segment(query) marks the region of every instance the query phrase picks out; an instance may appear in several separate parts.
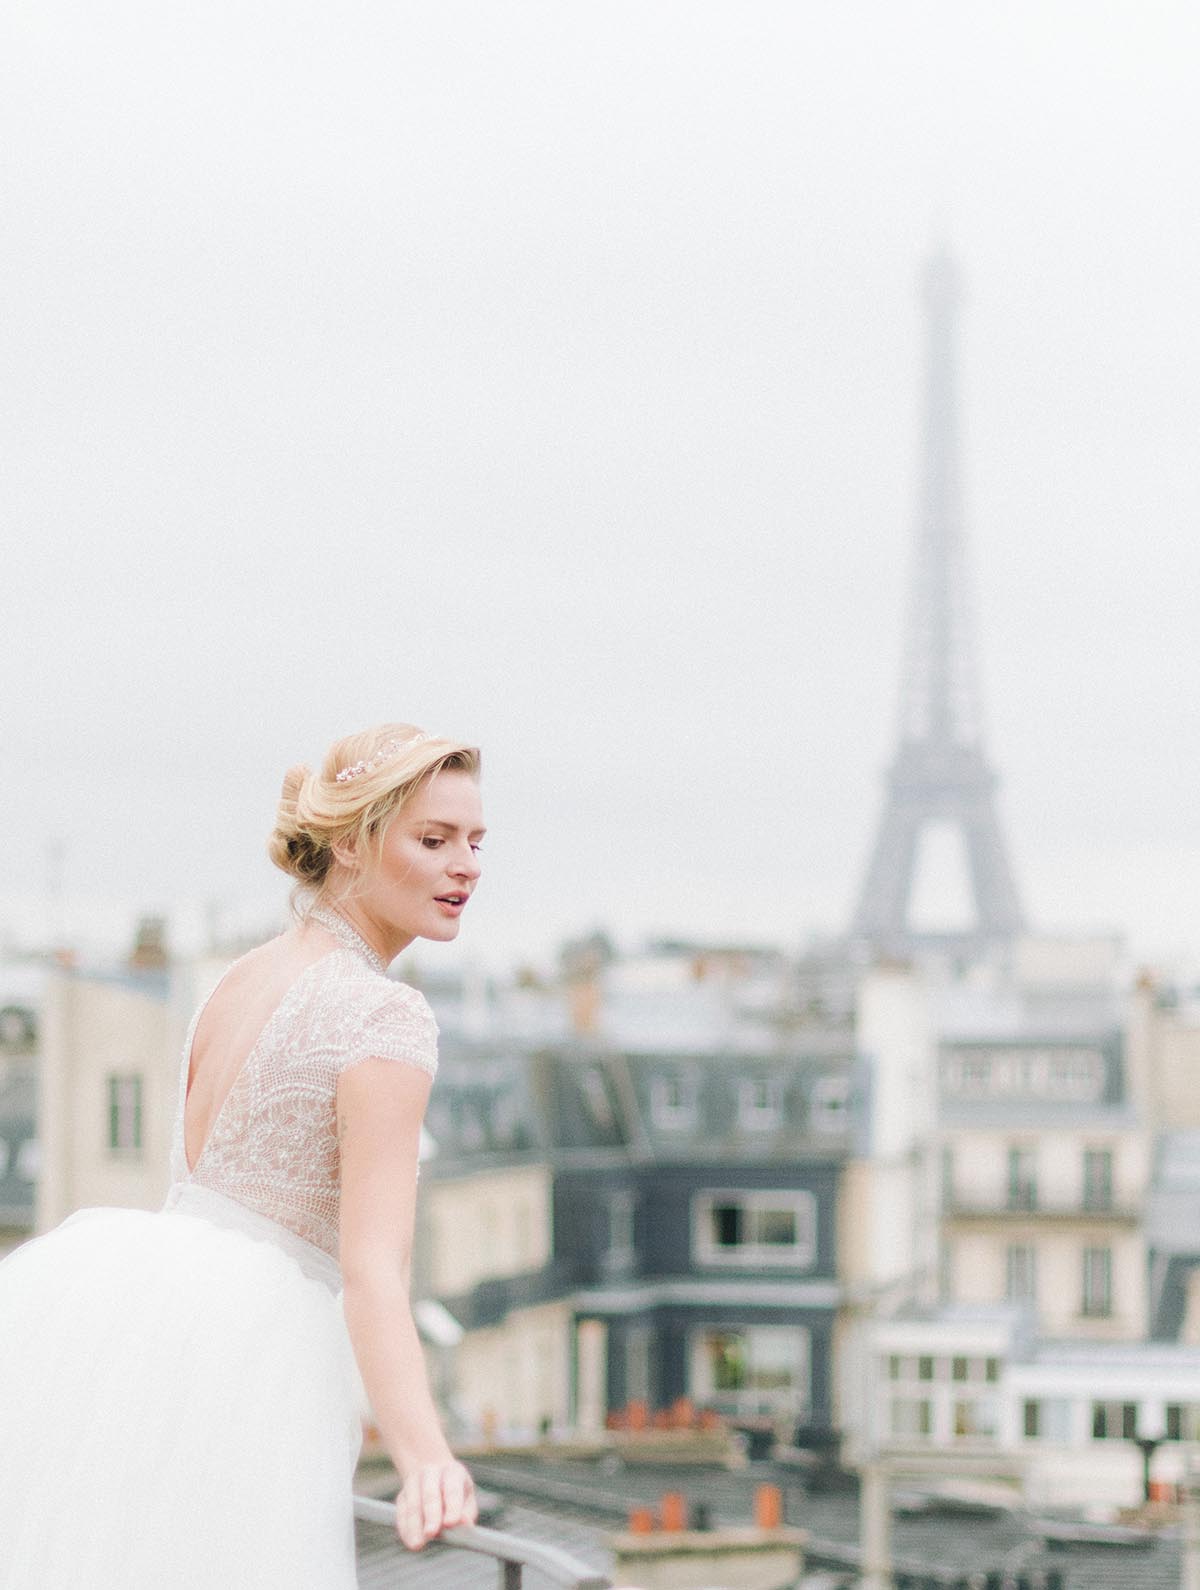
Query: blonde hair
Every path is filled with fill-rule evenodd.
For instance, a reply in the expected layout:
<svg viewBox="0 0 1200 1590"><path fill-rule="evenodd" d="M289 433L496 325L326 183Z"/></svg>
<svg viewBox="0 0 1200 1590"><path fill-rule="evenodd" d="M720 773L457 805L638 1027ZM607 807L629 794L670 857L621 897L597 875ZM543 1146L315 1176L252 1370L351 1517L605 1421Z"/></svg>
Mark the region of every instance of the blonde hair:
<svg viewBox="0 0 1200 1590"><path fill-rule="evenodd" d="M482 765L478 749L461 742L427 734L412 724L391 723L341 738L330 747L317 775L304 765L293 766L285 775L275 826L267 845L270 861L297 881L291 904L311 906L329 897L335 846L348 845L371 863L377 862L389 822L428 781L444 770L462 771L477 779Z"/></svg>

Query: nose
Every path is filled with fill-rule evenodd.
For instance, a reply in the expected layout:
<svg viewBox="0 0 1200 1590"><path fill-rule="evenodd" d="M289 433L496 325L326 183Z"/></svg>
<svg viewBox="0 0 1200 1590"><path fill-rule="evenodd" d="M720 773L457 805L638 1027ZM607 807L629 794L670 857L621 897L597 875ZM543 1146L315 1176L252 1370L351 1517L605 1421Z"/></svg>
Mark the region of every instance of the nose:
<svg viewBox="0 0 1200 1590"><path fill-rule="evenodd" d="M455 863L450 869L455 876L465 879L472 880L477 879L481 873L481 862L476 852L467 847L456 859Z"/></svg>

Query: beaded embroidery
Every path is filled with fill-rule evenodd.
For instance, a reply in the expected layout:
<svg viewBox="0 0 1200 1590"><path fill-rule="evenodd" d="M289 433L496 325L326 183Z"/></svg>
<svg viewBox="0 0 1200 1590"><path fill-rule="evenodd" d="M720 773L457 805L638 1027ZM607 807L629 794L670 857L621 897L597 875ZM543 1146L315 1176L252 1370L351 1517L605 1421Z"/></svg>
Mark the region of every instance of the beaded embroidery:
<svg viewBox="0 0 1200 1590"><path fill-rule="evenodd" d="M341 1171L336 1102L338 1078L348 1068L374 1057L404 1063L434 1075L437 1067L437 1026L427 1001L417 990L382 976L382 960L343 917L321 910L312 915L338 940L338 946L308 965L284 995L246 1057L213 1122L193 1170L188 1169L184 1136L184 1105L193 1036L203 1004L192 1018L182 1056L178 1105L171 1156L171 1182L210 1188L279 1224L326 1253L337 1256Z"/></svg>

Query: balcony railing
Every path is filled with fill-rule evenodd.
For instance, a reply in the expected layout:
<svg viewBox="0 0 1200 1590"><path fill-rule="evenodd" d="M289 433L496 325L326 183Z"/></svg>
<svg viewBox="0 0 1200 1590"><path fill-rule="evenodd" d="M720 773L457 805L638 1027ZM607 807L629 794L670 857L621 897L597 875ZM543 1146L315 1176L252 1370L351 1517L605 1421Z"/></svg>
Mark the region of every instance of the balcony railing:
<svg viewBox="0 0 1200 1590"><path fill-rule="evenodd" d="M521 1590L525 1567L537 1570L553 1585L564 1590L611 1590L612 1581L557 1548L482 1526L464 1525L444 1531L437 1539L440 1544L458 1550L464 1550L492 1558L498 1565L500 1590ZM362 1521L395 1527L396 1513L394 1504L371 1498L354 1496L354 1517ZM403 1577L397 1576L398 1590L402 1590Z"/></svg>
<svg viewBox="0 0 1200 1590"><path fill-rule="evenodd" d="M1048 1198L1044 1195L1030 1195L1021 1188L1021 1196L1014 1196L1008 1189L991 1198L983 1193L952 1193L943 1196L943 1211L946 1217L965 1219L1064 1219L1129 1223L1140 1219L1139 1211L1134 1205L1115 1201L1103 1203L1087 1197Z"/></svg>

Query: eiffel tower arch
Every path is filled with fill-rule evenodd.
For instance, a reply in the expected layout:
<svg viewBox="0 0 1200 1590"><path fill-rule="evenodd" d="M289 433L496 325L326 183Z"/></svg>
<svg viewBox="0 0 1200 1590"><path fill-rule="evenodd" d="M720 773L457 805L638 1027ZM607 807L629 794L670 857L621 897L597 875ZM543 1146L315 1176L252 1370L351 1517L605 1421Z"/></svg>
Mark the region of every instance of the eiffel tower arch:
<svg viewBox="0 0 1200 1590"><path fill-rule="evenodd" d="M899 741L888 775L883 810L853 921L852 936L888 953L910 955L933 949L963 959L1010 940L1023 929L1022 912L996 808L997 779L983 749L967 594L954 357L955 318L961 295L957 270L949 253L942 249L927 261L922 282L926 322L926 372L921 485L910 610L901 685ZM942 931L920 930L911 920L915 876L923 838L932 825L950 825L962 835L975 916L970 926Z"/></svg>

